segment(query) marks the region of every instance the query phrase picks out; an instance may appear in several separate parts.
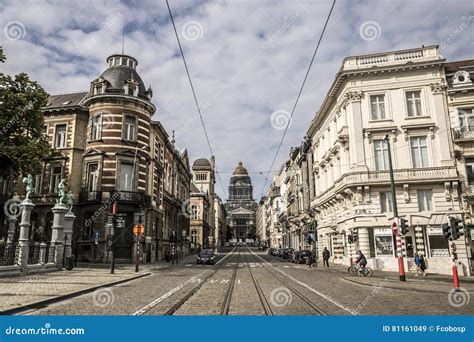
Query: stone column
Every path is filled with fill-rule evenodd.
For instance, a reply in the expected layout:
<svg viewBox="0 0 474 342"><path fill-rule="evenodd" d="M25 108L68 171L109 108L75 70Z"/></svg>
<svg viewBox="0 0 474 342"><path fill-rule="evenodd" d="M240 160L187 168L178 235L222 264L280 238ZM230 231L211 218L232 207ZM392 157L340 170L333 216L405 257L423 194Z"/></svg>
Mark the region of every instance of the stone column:
<svg viewBox="0 0 474 342"><path fill-rule="evenodd" d="M58 269L62 269L63 263L63 258L64 248L63 244L64 238L64 219L65 215L68 210L64 204L61 203L56 205L52 208L53 216L52 236L51 241L51 250L55 249L54 250L54 258L53 260L56 265Z"/></svg>
<svg viewBox="0 0 474 342"><path fill-rule="evenodd" d="M65 243L65 253L66 257L71 255L72 253L72 243L73 229L74 221L76 217L72 211L68 211L64 216L64 233Z"/></svg>
<svg viewBox="0 0 474 342"><path fill-rule="evenodd" d="M19 237L19 250L18 263L21 267L22 274L27 274L27 267L29 252L29 230L31 225L30 221L31 213L33 209L34 205L29 199L27 201L26 199L20 204L21 212L20 234Z"/></svg>
<svg viewBox="0 0 474 342"><path fill-rule="evenodd" d="M39 262L41 265L45 265L48 261L47 259L46 261L46 254L47 244L43 242L40 245Z"/></svg>
<svg viewBox="0 0 474 342"><path fill-rule="evenodd" d="M449 118L449 114L446 97L446 92L447 86L443 83L434 83L429 85L432 92L434 105L434 114L436 118L436 123L438 127L436 135L437 135L437 149L436 154L443 166L453 166L451 155L452 145L452 141L450 137L450 130L446 118ZM434 139L436 133L432 132L428 135Z"/></svg>
<svg viewBox="0 0 474 342"><path fill-rule="evenodd" d="M16 229L17 218L13 216L9 216L11 217L8 217L8 226L7 239L6 243L8 244L12 244L14 241L14 237Z"/></svg>
<svg viewBox="0 0 474 342"><path fill-rule="evenodd" d="M365 164L365 153L364 146L363 127L362 116L361 99L363 95L363 91L351 91L345 94L345 98L348 103L347 106L347 116L349 135L349 146L350 162L351 168L355 168L357 170L367 170L367 166Z"/></svg>
<svg viewBox="0 0 474 342"><path fill-rule="evenodd" d="M370 258L371 253L370 252L370 248L369 235L368 228L358 228L359 250L367 257L365 258Z"/></svg>

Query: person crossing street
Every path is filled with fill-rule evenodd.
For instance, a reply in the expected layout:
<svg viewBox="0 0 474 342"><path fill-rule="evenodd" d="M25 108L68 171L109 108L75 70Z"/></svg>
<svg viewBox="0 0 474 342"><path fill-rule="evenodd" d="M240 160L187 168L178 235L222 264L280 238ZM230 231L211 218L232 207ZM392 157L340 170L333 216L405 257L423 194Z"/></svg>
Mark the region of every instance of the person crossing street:
<svg viewBox="0 0 474 342"><path fill-rule="evenodd" d="M322 252L323 262L324 267L328 267L329 269L329 263L330 253L326 246Z"/></svg>

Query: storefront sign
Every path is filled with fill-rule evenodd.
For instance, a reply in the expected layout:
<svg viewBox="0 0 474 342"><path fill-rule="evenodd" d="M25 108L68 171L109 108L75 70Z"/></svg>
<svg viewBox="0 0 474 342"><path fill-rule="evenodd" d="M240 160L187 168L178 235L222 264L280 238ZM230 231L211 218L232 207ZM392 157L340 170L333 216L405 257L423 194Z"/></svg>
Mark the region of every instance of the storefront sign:
<svg viewBox="0 0 474 342"><path fill-rule="evenodd" d="M427 234L430 235L442 235L442 228L440 227L427 227Z"/></svg>
<svg viewBox="0 0 474 342"><path fill-rule="evenodd" d="M377 228L375 229L374 230L374 235L379 236L392 236L392 229L388 228Z"/></svg>

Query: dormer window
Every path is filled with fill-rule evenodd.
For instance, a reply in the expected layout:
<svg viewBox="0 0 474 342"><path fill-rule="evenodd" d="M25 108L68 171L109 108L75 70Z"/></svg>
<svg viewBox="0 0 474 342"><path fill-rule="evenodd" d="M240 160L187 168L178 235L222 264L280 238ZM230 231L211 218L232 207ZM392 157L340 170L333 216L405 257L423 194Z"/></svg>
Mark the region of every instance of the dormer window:
<svg viewBox="0 0 474 342"><path fill-rule="evenodd" d="M469 73L465 71L458 71L453 77L453 86L462 86L471 85L472 83L472 81Z"/></svg>
<svg viewBox="0 0 474 342"><path fill-rule="evenodd" d="M128 95L134 96L135 95L135 91L136 87L132 85L128 85Z"/></svg>
<svg viewBox="0 0 474 342"><path fill-rule="evenodd" d="M96 86L95 84L94 90L94 94L102 94L103 92L103 84L97 84Z"/></svg>

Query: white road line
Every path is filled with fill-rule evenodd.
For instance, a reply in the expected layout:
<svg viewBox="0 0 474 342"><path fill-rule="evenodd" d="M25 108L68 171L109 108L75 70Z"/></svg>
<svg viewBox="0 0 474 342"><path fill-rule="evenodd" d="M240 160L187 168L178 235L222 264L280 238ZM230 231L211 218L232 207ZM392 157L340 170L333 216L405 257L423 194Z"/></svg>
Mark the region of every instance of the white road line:
<svg viewBox="0 0 474 342"><path fill-rule="evenodd" d="M355 316L359 314L358 313L352 309L348 308L337 302L333 299L327 295L324 294L312 288L306 284L294 278L278 268L274 267L273 265L269 263L251 250L249 249L251 253L252 253L260 259L266 264L267 264L273 268L286 276L302 286L315 293L344 310L350 313Z"/></svg>
<svg viewBox="0 0 474 342"><path fill-rule="evenodd" d="M175 293L183 288L187 285L199 279L199 277L205 273L205 271L198 275L194 276L166 293L145 306L141 309L137 311L132 314L133 316L137 316L145 314L148 311ZM226 255L220 260L215 264L217 264L229 256L235 249L234 249Z"/></svg>

